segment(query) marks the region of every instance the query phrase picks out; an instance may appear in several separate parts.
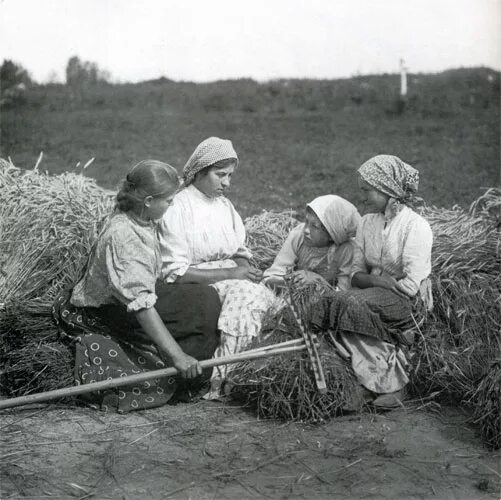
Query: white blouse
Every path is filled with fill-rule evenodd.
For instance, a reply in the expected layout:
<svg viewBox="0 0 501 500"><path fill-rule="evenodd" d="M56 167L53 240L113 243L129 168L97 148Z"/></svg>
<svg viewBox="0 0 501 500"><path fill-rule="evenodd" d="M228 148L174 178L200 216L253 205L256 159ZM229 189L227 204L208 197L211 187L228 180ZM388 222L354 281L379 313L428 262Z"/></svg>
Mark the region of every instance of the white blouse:
<svg viewBox="0 0 501 500"><path fill-rule="evenodd" d="M398 279L398 288L411 297L418 292L422 281L430 275L431 269L431 255L433 236L429 223L421 216L406 206L394 217L389 221L383 213L364 215L355 239L356 246L353 260L352 277L356 272L361 272L379 275L383 271Z"/></svg>
<svg viewBox="0 0 501 500"><path fill-rule="evenodd" d="M212 198L205 195L193 185L189 185L176 195L172 204L168 209L160 224L160 243L162 263L161 278L167 282L174 282L180 276L184 275L188 268L202 263L240 257L250 259L251 254L245 246L245 229L241 218L229 200L223 196Z"/></svg>

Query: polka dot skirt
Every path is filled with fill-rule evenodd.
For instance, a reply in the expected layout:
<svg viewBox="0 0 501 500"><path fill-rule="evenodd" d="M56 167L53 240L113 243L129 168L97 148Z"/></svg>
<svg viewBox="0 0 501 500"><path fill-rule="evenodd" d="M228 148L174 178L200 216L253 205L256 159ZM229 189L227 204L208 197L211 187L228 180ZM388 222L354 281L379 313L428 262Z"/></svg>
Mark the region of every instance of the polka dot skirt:
<svg viewBox="0 0 501 500"><path fill-rule="evenodd" d="M70 294L66 292L57 297L53 307L53 316L64 339L75 346L75 385L86 384L128 376L167 367L154 345L141 344L137 345L114 337L110 328L101 323L98 317L88 309L74 307L69 301ZM108 391L89 394L85 399L96 404L103 410L114 409L121 413L160 406L169 401L176 389L176 379L171 377L146 381L129 386L125 386Z"/></svg>

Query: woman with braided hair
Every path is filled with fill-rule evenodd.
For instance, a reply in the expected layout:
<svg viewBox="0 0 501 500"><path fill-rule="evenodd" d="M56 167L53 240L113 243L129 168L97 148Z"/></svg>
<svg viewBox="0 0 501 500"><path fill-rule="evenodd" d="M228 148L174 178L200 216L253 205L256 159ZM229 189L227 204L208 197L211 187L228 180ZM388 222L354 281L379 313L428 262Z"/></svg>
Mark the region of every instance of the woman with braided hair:
<svg viewBox="0 0 501 500"><path fill-rule="evenodd" d="M424 304L431 297L428 277L431 271L432 232L428 222L411 208L417 191L419 176L418 171L395 156L379 155L370 159L359 168L359 186L363 194L366 211L356 235L351 280L352 290L335 293L319 302L313 319L313 325L327 332L340 353L349 360L358 380L368 391L367 396L375 406L388 408L401 404L405 387L408 381L405 351L412 343L408 330L421 318L426 308Z"/></svg>
<svg viewBox="0 0 501 500"><path fill-rule="evenodd" d="M140 161L131 169L117 195L115 210L107 221L92 251L82 277L73 290L63 292L54 303L53 315L63 338L73 345L75 350L75 380L78 385L121 377L170 366L176 367L183 377L190 380L199 379L201 368L198 360L210 358L218 344L217 325L220 303L216 292L205 285L191 284L178 287L174 290L160 282L161 263L158 223L171 203L180 183L176 170L169 165L153 160ZM114 407L120 412L159 406L170 400L178 384L177 378L170 377L148 381L104 394L94 394L91 400L103 409Z"/></svg>

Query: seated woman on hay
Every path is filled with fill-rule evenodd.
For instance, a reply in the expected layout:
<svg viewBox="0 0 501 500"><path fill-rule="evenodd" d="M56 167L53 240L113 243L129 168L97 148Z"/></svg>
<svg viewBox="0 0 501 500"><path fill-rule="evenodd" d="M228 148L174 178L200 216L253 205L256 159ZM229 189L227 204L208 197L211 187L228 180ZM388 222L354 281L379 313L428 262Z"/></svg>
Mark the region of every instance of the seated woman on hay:
<svg viewBox="0 0 501 500"><path fill-rule="evenodd" d="M410 208L417 190L419 177L419 172L395 156L379 155L369 160L359 168L359 185L364 195L366 208L369 213L363 217L355 239L356 244L351 281L354 290L331 294L318 302L312 321L315 326L330 333L330 337L340 354L349 359L357 379L368 392L367 396L375 406L390 407L399 405L403 398L404 389L409 380L407 374L407 362L403 351L414 341L408 331L422 318L431 296L428 277L431 271L432 231L427 221Z"/></svg>
<svg viewBox="0 0 501 500"><path fill-rule="evenodd" d="M116 198L116 209L107 222L92 251L82 278L71 291L65 291L55 301L53 315L64 338L75 346L75 378L78 385L135 374L174 365L186 379L194 379L201 375L201 368L197 360L210 358L218 344L217 325L220 303L216 292L205 285L191 284L173 288L159 283L161 267L160 248L157 223L169 206L179 185L177 173L171 166L154 160L147 160L139 163L129 172ZM115 407L119 412L156 407L166 403L174 394L178 381L171 377L152 380L105 394L93 394L93 400L104 409Z"/></svg>
<svg viewBox="0 0 501 500"><path fill-rule="evenodd" d="M246 235L244 225L240 216L229 199L224 196L231 184L231 178L238 164L238 158L231 141L212 136L199 144L183 168L184 186L175 197L172 205L163 218L161 230L163 277L167 283L172 283L176 287L186 283L208 284L218 292L222 306L217 326L222 336L213 357L227 356L241 351L260 333L262 317L276 297L273 292L260 284L262 272L250 264L251 254L245 244ZM219 387L230 367L220 366L214 368L211 383L211 390L206 396L206 400L219 396Z"/></svg>

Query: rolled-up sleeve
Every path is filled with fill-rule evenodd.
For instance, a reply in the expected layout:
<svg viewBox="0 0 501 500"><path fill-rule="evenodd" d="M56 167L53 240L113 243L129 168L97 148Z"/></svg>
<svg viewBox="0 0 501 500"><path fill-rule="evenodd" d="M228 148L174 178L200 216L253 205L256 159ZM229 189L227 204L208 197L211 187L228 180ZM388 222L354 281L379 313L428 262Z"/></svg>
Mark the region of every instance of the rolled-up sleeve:
<svg viewBox="0 0 501 500"><path fill-rule="evenodd" d="M252 254L245 244L246 236L246 232L245 227L241 218L231 202L227 200L232 213L232 217L234 225L234 229L237 237L238 243L238 248L235 253L232 257L237 258L244 258L250 261Z"/></svg>
<svg viewBox="0 0 501 500"><path fill-rule="evenodd" d="M424 218L420 218L413 221L412 225L409 230L403 249L402 258L402 266L405 277L398 281L398 288L408 295L413 297L418 292L422 281L430 275L431 271L431 255L433 240L433 236L431 228L428 222Z"/></svg>
<svg viewBox="0 0 501 500"><path fill-rule="evenodd" d="M282 277L293 270L294 270L297 262L297 253L301 240L304 224L301 224L293 229L289 234L284 242L271 267L264 271L263 276L263 281L264 283L272 277Z"/></svg>
<svg viewBox="0 0 501 500"><path fill-rule="evenodd" d="M141 241L132 238L119 240L116 236L108 241L105 250L105 261L108 280L113 296L120 302L126 305L128 312L134 312L144 309L148 309L154 306L157 300L155 290L156 276L155 272L156 266L154 248L148 253Z"/></svg>
<svg viewBox="0 0 501 500"><path fill-rule="evenodd" d="M366 219L364 217L359 225L353 244L353 253L351 270L350 275L350 280L356 273L360 272L367 273L368 269L365 256L364 229Z"/></svg>
<svg viewBox="0 0 501 500"><path fill-rule="evenodd" d="M335 274L334 278L337 283L338 288L343 291L351 289L351 281L353 261L355 250L355 243L352 239L339 246L336 250L334 257Z"/></svg>
<svg viewBox="0 0 501 500"><path fill-rule="evenodd" d="M182 216L181 209L173 205L168 209L161 222L159 228L159 235L162 263L161 276L161 280L170 283L175 282L177 278L185 274L191 264L188 249L188 244L185 236L186 228L186 223Z"/></svg>

